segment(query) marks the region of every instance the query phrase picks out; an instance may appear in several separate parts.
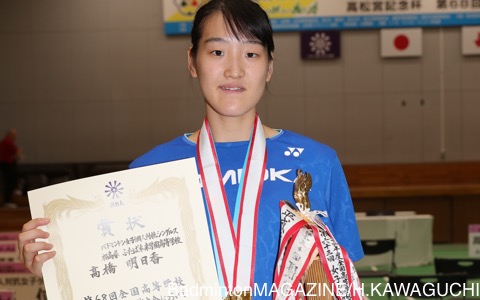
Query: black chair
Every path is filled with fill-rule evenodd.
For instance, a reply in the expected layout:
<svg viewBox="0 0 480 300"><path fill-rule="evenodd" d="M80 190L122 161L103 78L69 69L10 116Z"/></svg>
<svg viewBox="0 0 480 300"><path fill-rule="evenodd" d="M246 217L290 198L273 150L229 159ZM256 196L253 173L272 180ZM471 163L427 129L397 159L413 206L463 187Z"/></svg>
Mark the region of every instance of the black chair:
<svg viewBox="0 0 480 300"><path fill-rule="evenodd" d="M480 259L470 258L435 258L434 260L435 270L437 274L460 273L465 273L468 279L480 278Z"/></svg>
<svg viewBox="0 0 480 300"><path fill-rule="evenodd" d="M398 275L389 277L389 287L392 293L388 293L389 298L401 296L417 298L432 298L443 299L451 296L464 298L463 288L466 284L467 279L465 273L453 273L449 274L421 275Z"/></svg>
<svg viewBox="0 0 480 300"><path fill-rule="evenodd" d="M369 240L361 240L362 247L365 255L365 257L372 256L377 256L391 252L391 258L389 263L383 264L386 268L386 270L378 269L379 265L371 265L367 271L361 268L358 268L357 272L360 278L388 277L395 274L396 272L395 256L396 240L394 239L379 239L377 240L371 239Z"/></svg>

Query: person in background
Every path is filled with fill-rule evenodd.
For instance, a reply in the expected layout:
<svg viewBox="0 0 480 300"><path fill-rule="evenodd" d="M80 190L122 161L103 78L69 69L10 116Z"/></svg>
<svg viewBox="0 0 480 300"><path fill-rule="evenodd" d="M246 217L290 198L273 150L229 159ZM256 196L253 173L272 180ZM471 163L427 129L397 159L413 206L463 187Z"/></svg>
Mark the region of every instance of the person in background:
<svg viewBox="0 0 480 300"><path fill-rule="evenodd" d="M191 76L197 80L205 102L206 114L202 127L193 133L186 133L166 143L159 145L133 161L129 167L134 168L188 158L195 157L203 185L205 205L212 235L214 254L220 265L233 256L226 252L233 235L241 236L242 240L237 241L239 257L245 253L247 262L237 266L236 271L242 269L249 277L243 283L269 284L273 282L281 229L280 200L292 200L293 185L298 169L311 173L313 185L310 194L312 209L326 211L329 215L321 218L354 262L361 259L363 254L348 186L339 160L335 151L328 146L288 130L272 128L262 124L256 108L264 93L273 73L274 51L273 31L267 14L256 2L248 0L212 0L207 2L196 13L191 33L191 46L187 54L188 69ZM19 237L19 257L29 270L40 277L43 263L55 256L54 245L35 240L39 238L46 238L49 234L37 227L50 223L48 219L33 219L25 224ZM220 282L227 286L232 282L223 265L217 267ZM250 225L240 228L253 228L253 232L247 230L238 235L240 219ZM217 211L211 203L219 199L224 208ZM238 213L242 204L244 211L255 212L250 214ZM252 197L243 197L246 193Z"/></svg>
<svg viewBox="0 0 480 300"><path fill-rule="evenodd" d="M3 206L13 208L17 206L13 201L13 194L17 186L18 175L17 166L17 162L20 156L21 150L16 144L17 133L16 129L12 128L7 131L5 136L1 142L0 140L0 169L2 174L3 182Z"/></svg>

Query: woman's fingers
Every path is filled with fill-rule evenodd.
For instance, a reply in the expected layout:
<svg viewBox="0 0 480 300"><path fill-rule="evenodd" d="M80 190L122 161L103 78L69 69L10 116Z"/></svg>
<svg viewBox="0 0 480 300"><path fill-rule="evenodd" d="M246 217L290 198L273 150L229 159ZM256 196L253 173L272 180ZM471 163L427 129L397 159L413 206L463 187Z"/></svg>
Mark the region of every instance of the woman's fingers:
<svg viewBox="0 0 480 300"><path fill-rule="evenodd" d="M34 258L34 259L29 269L33 274L39 277L43 277L42 270L43 265L47 260L51 259L56 255L56 251L48 251L50 252L45 252L41 254L37 254Z"/></svg>
<svg viewBox="0 0 480 300"><path fill-rule="evenodd" d="M34 243L37 238L47 238L49 233L47 233L37 227L45 225L49 223L49 219L43 218L36 218L38 219L33 219L28 222L24 224L21 232L18 237L18 242L19 258L21 262L24 262L23 258L24 246L27 244Z"/></svg>
<svg viewBox="0 0 480 300"><path fill-rule="evenodd" d="M43 218L37 218L39 219L34 219L24 224L21 232L18 237L18 243L19 259L26 267L29 270L34 274L40 277L42 276L41 271L43 263L55 255L55 251L46 252L39 254L40 251L48 251L54 248L52 244L41 241L37 241L37 239L43 239L48 238L49 234L37 227L49 224L49 219Z"/></svg>
<svg viewBox="0 0 480 300"><path fill-rule="evenodd" d="M48 224L51 221L47 218L36 218L29 221L23 225L22 232L37 228L37 227Z"/></svg>
<svg viewBox="0 0 480 300"><path fill-rule="evenodd" d="M24 264L27 268L29 270L38 277L42 277L42 269L43 263L49 259L54 257L55 251L44 252L39 255L39 251L47 251L52 249L53 245L48 243L42 242L35 242L33 243L29 243L24 246L23 256L23 260Z"/></svg>

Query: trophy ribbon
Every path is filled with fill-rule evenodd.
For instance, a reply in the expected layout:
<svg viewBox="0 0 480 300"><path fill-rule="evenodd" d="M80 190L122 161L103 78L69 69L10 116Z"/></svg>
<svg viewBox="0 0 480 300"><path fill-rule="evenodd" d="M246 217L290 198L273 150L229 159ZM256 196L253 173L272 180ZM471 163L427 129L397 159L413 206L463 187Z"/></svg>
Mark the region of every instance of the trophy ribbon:
<svg viewBox="0 0 480 300"><path fill-rule="evenodd" d="M330 299L352 300L363 299L360 281L353 264L344 248L337 242L325 223L318 216L328 217L326 212L310 210L310 202L308 198L308 192L311 188L312 182L310 174L298 170L295 182L294 196L296 207L286 201L280 201L281 213L281 239L275 272L274 282L277 289L274 299Z"/></svg>

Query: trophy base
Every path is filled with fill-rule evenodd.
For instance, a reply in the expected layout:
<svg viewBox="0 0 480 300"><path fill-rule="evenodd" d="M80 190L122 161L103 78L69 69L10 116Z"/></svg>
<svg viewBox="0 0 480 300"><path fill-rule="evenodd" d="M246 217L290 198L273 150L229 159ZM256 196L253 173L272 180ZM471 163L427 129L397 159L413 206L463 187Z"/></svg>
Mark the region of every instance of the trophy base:
<svg viewBox="0 0 480 300"><path fill-rule="evenodd" d="M313 300L330 300L335 299L333 295L332 287L329 282L326 274L322 264L318 255L316 255L311 262L305 274L302 279L304 285L304 289L306 294L302 299Z"/></svg>

